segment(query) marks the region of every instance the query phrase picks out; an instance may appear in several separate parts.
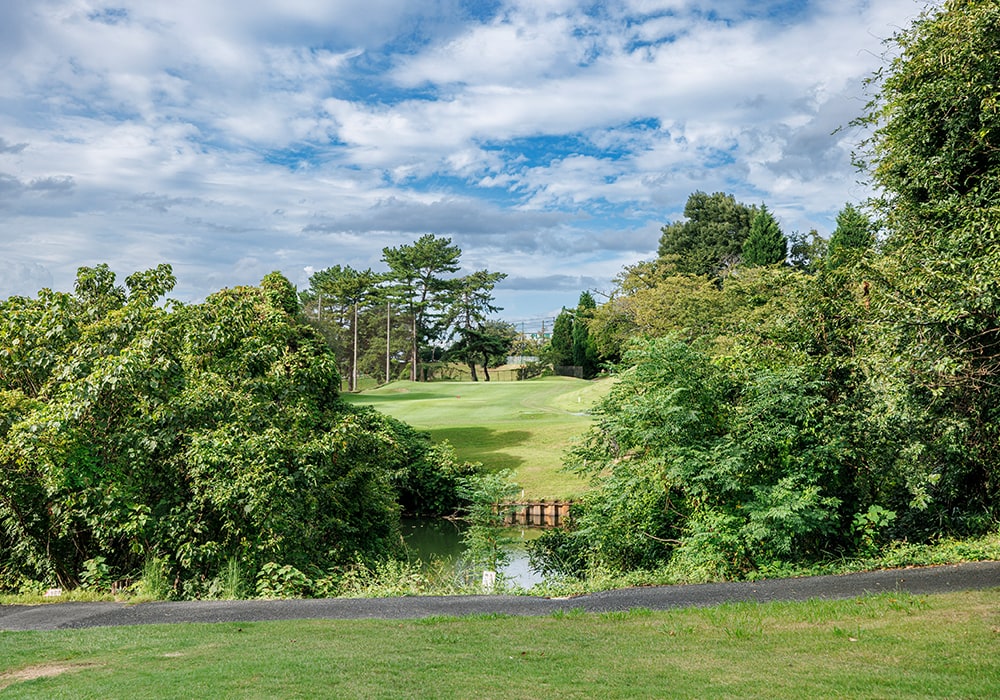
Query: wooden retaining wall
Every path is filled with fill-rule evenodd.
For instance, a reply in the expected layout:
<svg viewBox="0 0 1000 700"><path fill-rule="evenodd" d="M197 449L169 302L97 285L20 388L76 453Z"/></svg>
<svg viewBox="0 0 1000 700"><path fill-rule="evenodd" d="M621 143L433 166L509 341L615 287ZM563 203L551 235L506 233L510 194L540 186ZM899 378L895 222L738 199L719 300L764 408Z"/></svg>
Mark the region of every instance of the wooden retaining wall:
<svg viewBox="0 0 1000 700"><path fill-rule="evenodd" d="M550 502L544 500L533 502L518 502L506 503L499 506L500 510L505 513L505 525L547 528L568 526L571 518L571 511L572 501L554 501Z"/></svg>

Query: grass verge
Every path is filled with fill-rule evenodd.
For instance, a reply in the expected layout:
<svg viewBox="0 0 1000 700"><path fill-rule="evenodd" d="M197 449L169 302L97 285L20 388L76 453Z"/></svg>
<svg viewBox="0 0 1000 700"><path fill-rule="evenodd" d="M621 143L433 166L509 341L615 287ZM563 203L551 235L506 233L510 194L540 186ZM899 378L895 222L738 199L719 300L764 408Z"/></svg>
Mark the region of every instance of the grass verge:
<svg viewBox="0 0 1000 700"><path fill-rule="evenodd" d="M540 618L482 617L392 621L310 621L200 625L169 625L42 632L0 633L0 687L9 698L200 697L531 698L557 693L560 698L713 697L990 697L1000 685L1000 589L922 597L890 593L844 601L728 605L655 613L645 610L597 615L571 612Z"/></svg>

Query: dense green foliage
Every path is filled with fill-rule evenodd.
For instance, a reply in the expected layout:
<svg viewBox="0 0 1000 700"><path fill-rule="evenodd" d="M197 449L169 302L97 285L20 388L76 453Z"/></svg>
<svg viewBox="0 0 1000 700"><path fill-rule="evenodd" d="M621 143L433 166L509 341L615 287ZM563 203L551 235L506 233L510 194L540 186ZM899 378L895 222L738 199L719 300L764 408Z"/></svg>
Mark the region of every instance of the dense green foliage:
<svg viewBox="0 0 1000 700"><path fill-rule="evenodd" d="M854 205L848 203L838 214L836 221L836 227L830 238L828 249L828 264L837 265L848 262L850 258L855 257L874 247L875 243L875 234L874 227L868 217Z"/></svg>
<svg viewBox="0 0 1000 700"><path fill-rule="evenodd" d="M762 205L753 218L748 236L743 243L741 263L746 266L763 266L784 263L788 252L788 243L776 220L766 206Z"/></svg>
<svg viewBox="0 0 1000 700"><path fill-rule="evenodd" d="M399 500L422 509L448 497L445 487L428 496L423 482L436 477L453 495L459 470L431 449L423 436L372 410L348 406L339 400L339 378L333 353L320 336L299 318L297 292L280 273L269 274L259 287L224 289L197 305L154 304L175 283L168 265L130 276L124 288L116 286L114 274L104 266L80 269L75 295L44 290L34 299L13 296L0 305L0 587L10 590L34 580L66 586L129 579L150 560L163 561L177 596L208 595L228 560L237 560L252 572L268 561L301 568L326 568L364 557L387 556L397 549Z"/></svg>
<svg viewBox="0 0 1000 700"><path fill-rule="evenodd" d="M734 264L739 258L754 217L754 209L736 201L734 197L721 192L710 195L696 191L688 198L684 211L685 221L674 222L662 228L658 252L661 260L673 262L679 273L716 276Z"/></svg>
<svg viewBox="0 0 1000 700"><path fill-rule="evenodd" d="M498 321L486 321L474 326L458 328L459 340L449 348L445 358L464 362L469 367L472 381L479 381L476 369L477 362L482 368L485 381L490 381L489 368L505 364L517 333L510 324Z"/></svg>
<svg viewBox="0 0 1000 700"><path fill-rule="evenodd" d="M587 379L593 379L598 373L600 368L597 344L591 334L590 328L597 306L591 292L585 291L580 294L577 307L573 309L563 309L555 320L551 338L543 350L543 359L555 368L576 368L577 376Z"/></svg>
<svg viewBox="0 0 1000 700"><path fill-rule="evenodd" d="M553 326L551 338L546 348L547 355L546 359L555 367L573 365L573 314L564 308L555 319Z"/></svg>
<svg viewBox="0 0 1000 700"><path fill-rule="evenodd" d="M780 240L777 226L761 226L743 242L743 260L722 275L701 263L705 250L684 242L682 225L666 227L658 261L626 269L612 300L596 313L592 328L604 353L624 359L618 384L597 410L595 425L572 455L571 467L592 476L597 487L579 510L576 530L544 537L535 548L549 569L573 572L667 567L701 579L752 575L795 562L868 555L890 539L924 542L945 535L969 536L994 528L1000 515L1000 392L996 378L1000 375L1000 206L1000 117L995 90L1000 76L1000 8L993 2L955 0L927 12L890 42L899 53L873 83L879 90L860 122L873 128L864 154L879 195L870 205L882 225L880 243L867 216L851 204L842 209L828 247L812 244L795 266L766 267L784 259L784 245L758 243ZM765 223L761 207L751 229Z"/></svg>

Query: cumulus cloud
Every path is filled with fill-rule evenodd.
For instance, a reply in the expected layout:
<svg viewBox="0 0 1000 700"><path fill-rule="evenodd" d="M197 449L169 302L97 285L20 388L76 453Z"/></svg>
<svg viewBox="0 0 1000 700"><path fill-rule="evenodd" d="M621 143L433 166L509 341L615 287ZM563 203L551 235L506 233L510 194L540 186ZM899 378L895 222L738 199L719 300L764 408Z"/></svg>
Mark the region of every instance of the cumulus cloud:
<svg viewBox="0 0 1000 700"><path fill-rule="evenodd" d="M301 284L303 267L340 263L377 266L381 250L427 232L454 237L468 265L510 272L508 313L574 304L580 287L605 287L620 267L655 252L659 226L677 217L692 190L731 192L744 202L766 201L789 230L826 229L843 202L865 197L849 162L858 134L844 127L864 108L863 79L880 65L881 40L911 21L923 7L914 0L744 3L733 0L617 0L595 4L570 0L412 3L405 0L268 0L254 3L49 0L0 4L0 95L0 211L6 219L2 259L19 261L17 271L0 276L0 297L33 275L68 289L77 266L106 260L125 274L166 261L176 266L179 298L200 299L217 287L254 282L277 267Z"/></svg>
<svg viewBox="0 0 1000 700"><path fill-rule="evenodd" d="M37 262L29 261L3 260L0 264L0 289L5 290L6 294L10 296L16 295L20 296L33 297L42 289L52 285L52 276L49 270L43 265Z"/></svg>

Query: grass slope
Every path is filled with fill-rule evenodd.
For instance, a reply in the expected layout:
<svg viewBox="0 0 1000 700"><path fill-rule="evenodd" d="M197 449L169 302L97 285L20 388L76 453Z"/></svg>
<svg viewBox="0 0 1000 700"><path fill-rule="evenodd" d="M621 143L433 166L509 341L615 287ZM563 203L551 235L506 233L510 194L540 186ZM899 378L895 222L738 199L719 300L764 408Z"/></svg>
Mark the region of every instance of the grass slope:
<svg viewBox="0 0 1000 700"><path fill-rule="evenodd" d="M526 497L534 499L573 498L587 489L587 482L561 470L563 455L574 439L588 427L591 419L584 413L610 388L610 380L586 381L562 377L547 377L521 382L435 382L429 383L397 382L355 395L344 395L352 403L367 404L431 434L435 442L448 440L463 460L482 462L490 470L513 469Z"/></svg>
<svg viewBox="0 0 1000 700"><path fill-rule="evenodd" d="M369 620L165 625L42 632L0 632L0 694L5 698L260 698L285 697L404 698L752 698L791 697L910 698L994 697L1000 685L1000 589L922 597L889 593L843 601L755 604L746 603L655 613L643 610L595 615L573 612L539 618L484 617L389 621Z"/></svg>

